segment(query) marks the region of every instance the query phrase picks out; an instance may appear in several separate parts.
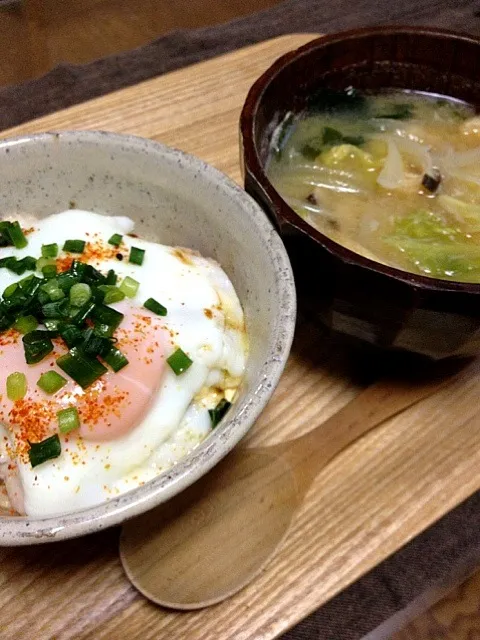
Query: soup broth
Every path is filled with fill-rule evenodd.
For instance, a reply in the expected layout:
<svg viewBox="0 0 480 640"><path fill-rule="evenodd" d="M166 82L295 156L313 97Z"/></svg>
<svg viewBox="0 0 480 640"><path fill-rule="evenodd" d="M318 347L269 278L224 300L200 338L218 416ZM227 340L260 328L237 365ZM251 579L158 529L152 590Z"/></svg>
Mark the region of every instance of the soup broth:
<svg viewBox="0 0 480 640"><path fill-rule="evenodd" d="M341 92L321 90L313 96L305 112L294 118L288 114L273 136L267 172L274 186L299 216L328 237L361 255L403 270L427 276L465 282L480 282L480 117L470 105L437 95L399 91L365 95L350 88Z"/></svg>

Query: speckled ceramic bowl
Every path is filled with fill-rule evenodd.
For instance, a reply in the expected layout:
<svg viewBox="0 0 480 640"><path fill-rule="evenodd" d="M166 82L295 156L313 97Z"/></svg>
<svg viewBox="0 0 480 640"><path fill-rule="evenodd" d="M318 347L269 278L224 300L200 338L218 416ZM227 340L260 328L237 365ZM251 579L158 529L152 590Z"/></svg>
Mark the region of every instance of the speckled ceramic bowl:
<svg viewBox="0 0 480 640"><path fill-rule="evenodd" d="M170 498L195 481L226 455L250 428L270 398L284 367L290 348L295 324L295 290L289 261L281 241L259 206L242 190L221 173L196 158L144 139L101 132L61 132L29 136L0 142L0 214L27 213L42 217L72 206L105 214L126 215L135 220L137 234L164 244L191 247L218 261L232 280L244 309L250 342L250 351L245 379L240 396L225 419L200 446L169 471L140 487L99 506L59 517L36 519L25 517L0 517L0 545L22 545L64 539L100 530L139 514Z"/></svg>
<svg viewBox="0 0 480 640"><path fill-rule="evenodd" d="M293 211L274 188L265 171L271 137L276 126L289 111L298 112L304 108L311 93L318 87L341 89L351 86L365 90L395 88L427 91L466 100L480 109L480 39L437 29L391 26L368 28L329 35L315 40L281 57L258 79L249 92L241 116L242 149L245 171L245 187L263 206L277 226L289 253L296 279L300 305L332 330L384 350L409 351L435 359L474 355L480 353L480 285L456 282L424 277L382 265L341 246L312 227Z"/></svg>

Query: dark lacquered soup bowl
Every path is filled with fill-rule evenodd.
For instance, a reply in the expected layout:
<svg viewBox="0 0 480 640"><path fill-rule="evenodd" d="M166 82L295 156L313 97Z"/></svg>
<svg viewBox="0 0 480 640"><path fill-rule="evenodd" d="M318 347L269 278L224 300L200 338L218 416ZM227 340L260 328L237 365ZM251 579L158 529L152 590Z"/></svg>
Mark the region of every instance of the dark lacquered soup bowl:
<svg viewBox="0 0 480 640"><path fill-rule="evenodd" d="M430 92L461 99L480 109L480 40L448 31L420 28L391 26L371 28L340 33L319 38L280 58L258 79L249 92L241 116L241 150L246 190L257 199L274 222L287 248L294 270L300 303L305 311L313 314L332 330L385 349L405 350L438 359L454 356L469 356L480 352L480 285L441 280L413 274L375 262L339 245L311 226L293 211L272 185L265 170L273 132L289 111L296 113L304 109L312 92L320 87L341 90L350 86L369 91L392 88Z"/></svg>

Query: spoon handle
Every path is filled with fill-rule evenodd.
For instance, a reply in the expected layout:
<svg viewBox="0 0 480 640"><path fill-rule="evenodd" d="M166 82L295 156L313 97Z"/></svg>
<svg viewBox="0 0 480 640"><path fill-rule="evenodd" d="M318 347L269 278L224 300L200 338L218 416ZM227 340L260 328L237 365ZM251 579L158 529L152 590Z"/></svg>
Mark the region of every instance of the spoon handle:
<svg viewBox="0 0 480 640"><path fill-rule="evenodd" d="M279 444L275 447L276 453L287 459L295 471L299 484L307 489L313 479L321 469L325 467L331 459L353 442L373 428L419 401L429 396L445 385L450 377L440 379L410 382L384 379L368 387L329 419L295 440Z"/></svg>

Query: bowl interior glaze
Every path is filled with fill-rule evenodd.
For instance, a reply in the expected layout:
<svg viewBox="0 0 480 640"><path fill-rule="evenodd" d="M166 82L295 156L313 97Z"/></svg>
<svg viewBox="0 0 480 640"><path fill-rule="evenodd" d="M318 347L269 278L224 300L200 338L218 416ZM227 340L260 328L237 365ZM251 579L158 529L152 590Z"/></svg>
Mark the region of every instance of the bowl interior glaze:
<svg viewBox="0 0 480 640"><path fill-rule="evenodd" d="M135 221L135 232L149 240L195 249L219 262L232 280L245 312L250 349L245 378L240 395L226 419L190 454L168 471L143 486L96 507L59 517L37 520L22 517L0 518L0 545L19 545L68 538L102 529L142 512L170 498L204 474L230 450L250 428L272 394L287 359L293 335L295 319L295 291L289 261L279 237L261 209L247 194L221 173L198 159L149 140L100 132L63 132L40 134L0 142L0 210L3 215L21 213L34 215L38 218L73 207L110 215L126 215Z"/></svg>

